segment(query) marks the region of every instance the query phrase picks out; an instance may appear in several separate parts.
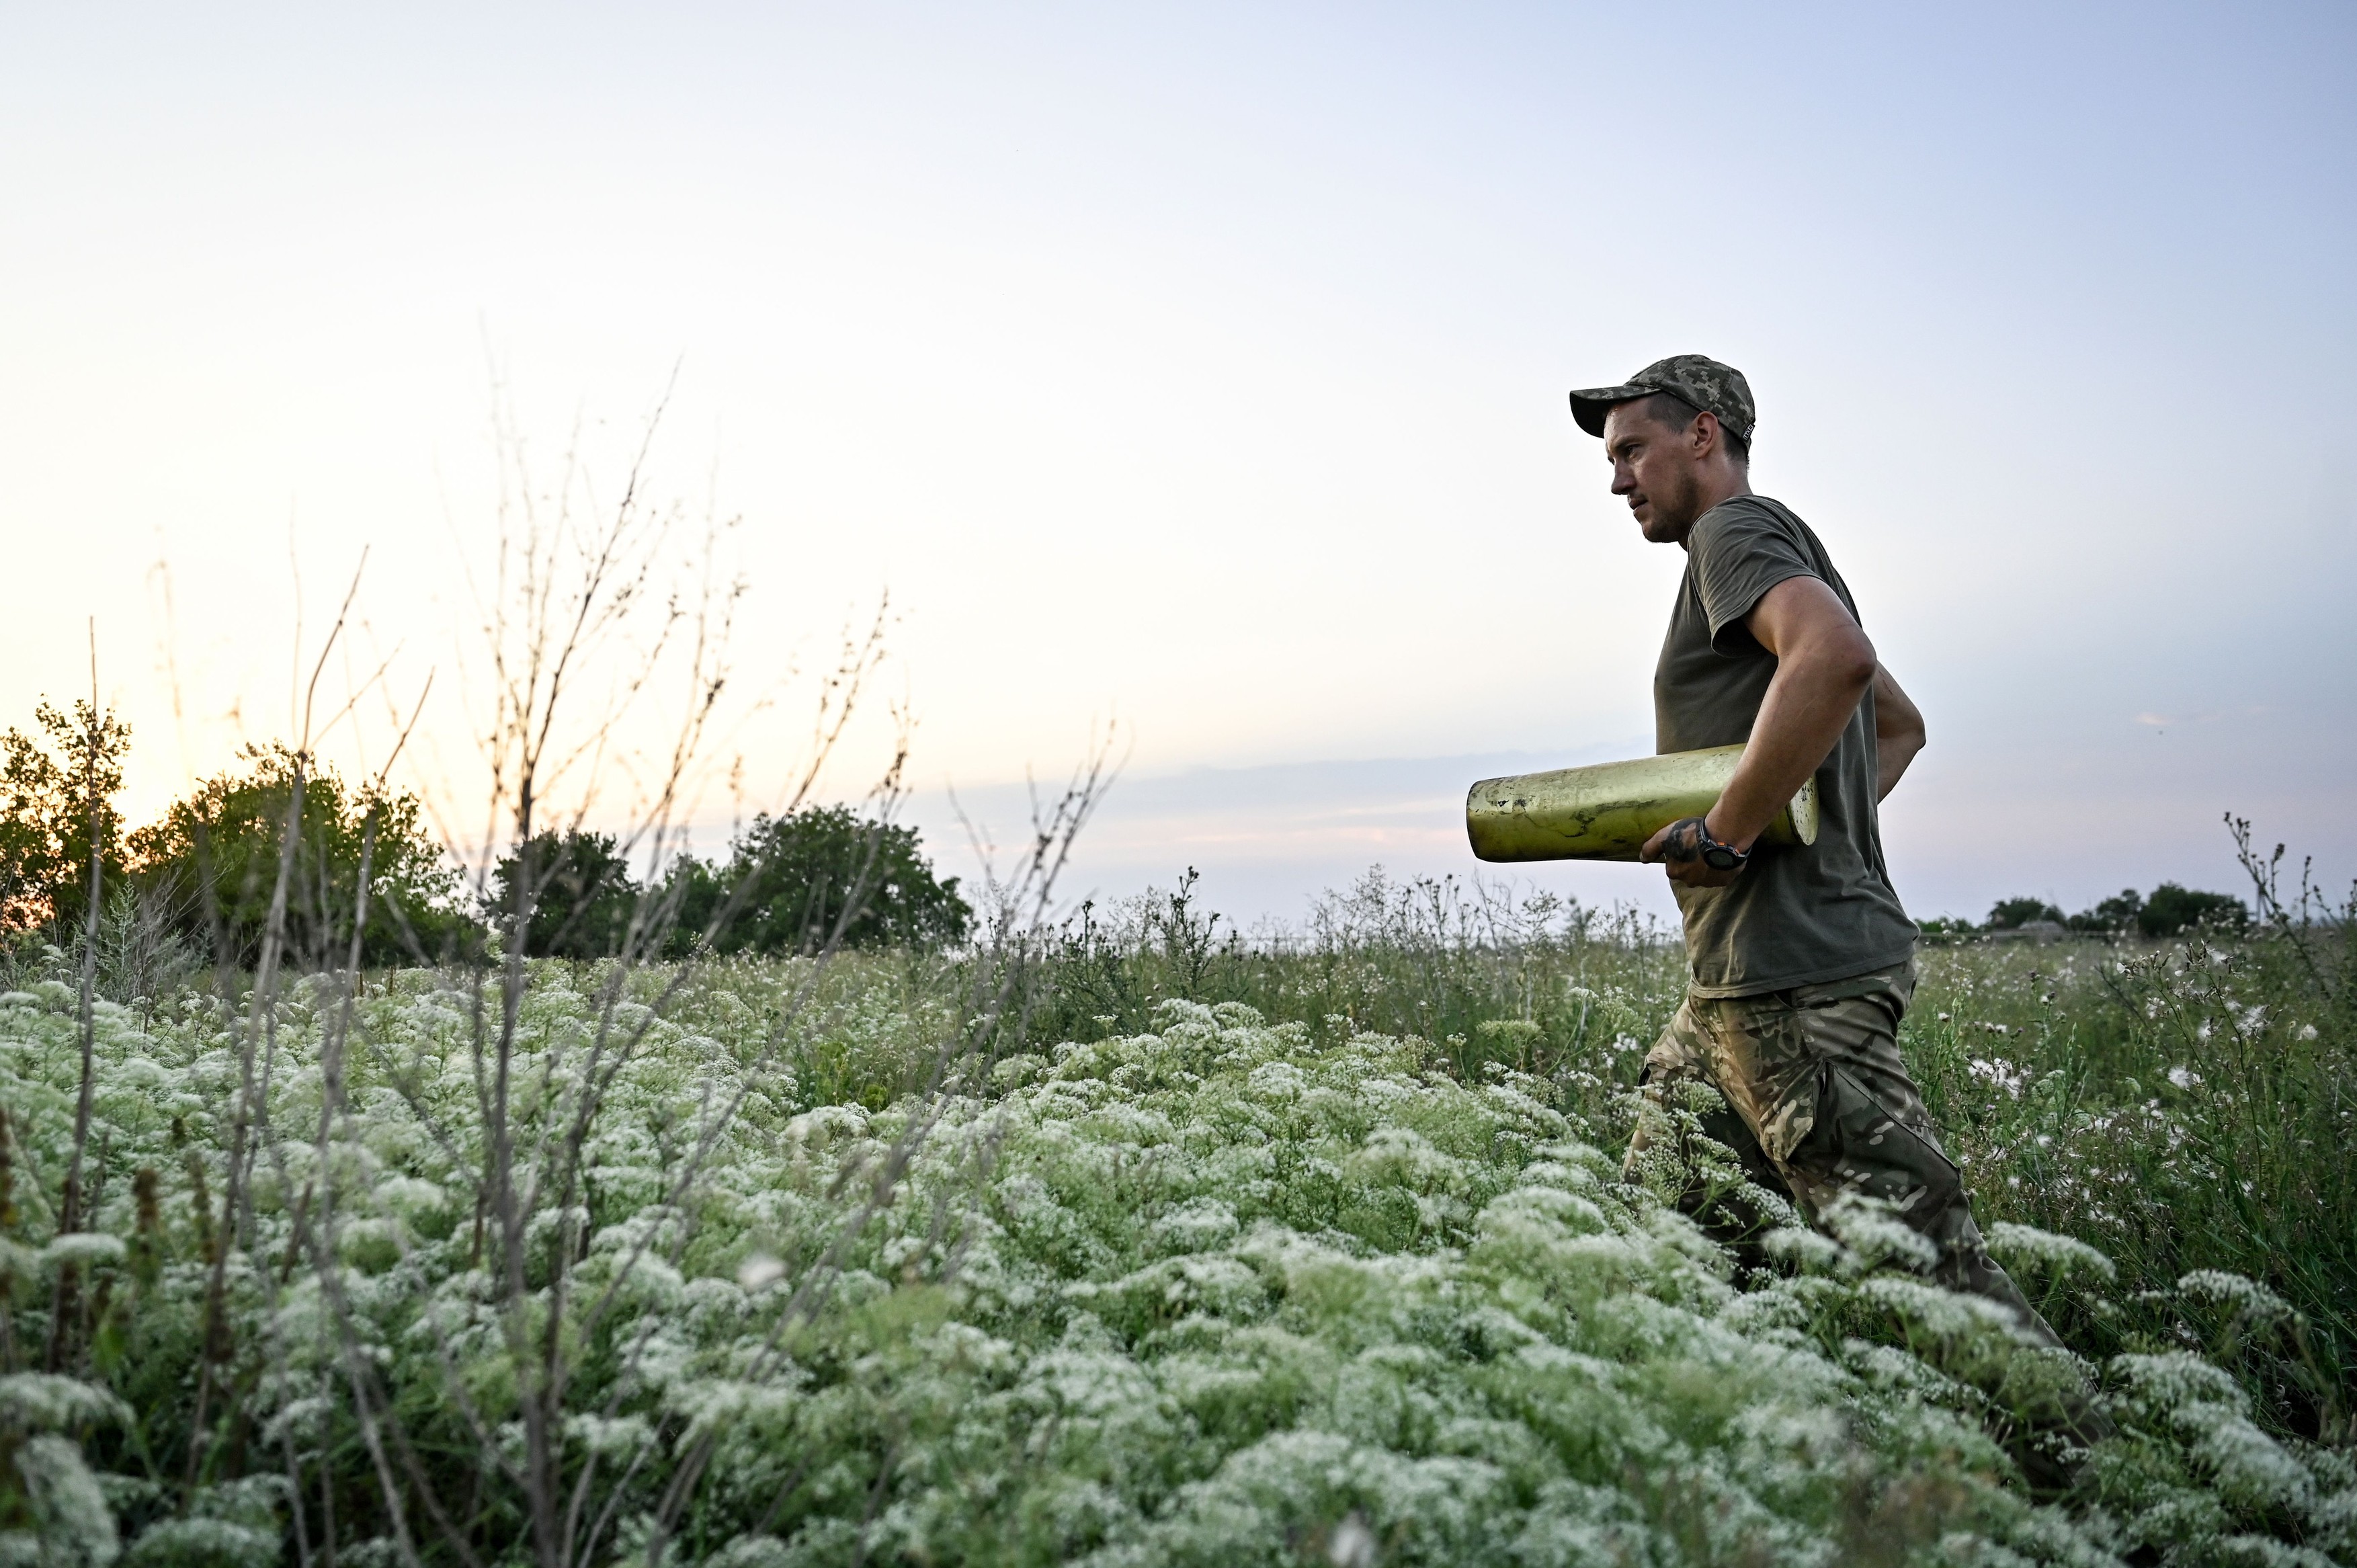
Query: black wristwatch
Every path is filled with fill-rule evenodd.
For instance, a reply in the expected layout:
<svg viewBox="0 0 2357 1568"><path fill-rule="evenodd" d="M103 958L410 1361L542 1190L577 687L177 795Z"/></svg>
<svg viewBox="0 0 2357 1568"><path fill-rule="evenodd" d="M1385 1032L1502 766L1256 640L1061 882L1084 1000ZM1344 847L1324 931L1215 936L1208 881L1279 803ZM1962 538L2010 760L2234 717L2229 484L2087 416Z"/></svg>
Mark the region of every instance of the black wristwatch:
<svg viewBox="0 0 2357 1568"><path fill-rule="evenodd" d="M1704 817L1689 817L1673 824L1664 845L1664 858L1680 860L1699 859L1712 869L1723 871L1739 870L1748 864L1749 854L1710 836Z"/></svg>

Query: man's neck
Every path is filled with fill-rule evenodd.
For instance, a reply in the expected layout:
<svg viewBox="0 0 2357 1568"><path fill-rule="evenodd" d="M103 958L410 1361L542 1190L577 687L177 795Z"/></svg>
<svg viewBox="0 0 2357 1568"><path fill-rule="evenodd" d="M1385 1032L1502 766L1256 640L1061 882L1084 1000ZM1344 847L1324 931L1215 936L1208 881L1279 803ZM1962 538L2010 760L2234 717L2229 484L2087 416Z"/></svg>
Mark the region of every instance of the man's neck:
<svg viewBox="0 0 2357 1568"><path fill-rule="evenodd" d="M1726 469L1715 472L1706 477L1700 488L1701 510L1706 512L1730 499L1752 494L1746 468L1730 465Z"/></svg>
<svg viewBox="0 0 2357 1568"><path fill-rule="evenodd" d="M1752 495L1746 468L1729 464L1725 469L1713 469L1702 476L1696 492L1697 508L1693 520L1697 521L1716 507L1735 497ZM1687 548L1693 524L1690 521L1675 540L1682 550Z"/></svg>

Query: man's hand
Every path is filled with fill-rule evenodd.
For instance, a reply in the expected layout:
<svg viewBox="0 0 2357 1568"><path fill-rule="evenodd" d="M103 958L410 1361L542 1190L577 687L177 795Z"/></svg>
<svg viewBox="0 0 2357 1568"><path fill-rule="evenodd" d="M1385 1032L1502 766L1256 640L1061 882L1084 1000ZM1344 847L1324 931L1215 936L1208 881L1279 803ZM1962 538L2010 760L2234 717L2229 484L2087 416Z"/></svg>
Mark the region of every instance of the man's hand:
<svg viewBox="0 0 2357 1568"><path fill-rule="evenodd" d="M1688 818L1667 825L1651 837L1640 852L1640 862L1663 864L1670 880L1684 886L1713 887L1730 886L1741 874L1744 867L1715 868L1700 856L1697 834L1692 830L1703 820Z"/></svg>

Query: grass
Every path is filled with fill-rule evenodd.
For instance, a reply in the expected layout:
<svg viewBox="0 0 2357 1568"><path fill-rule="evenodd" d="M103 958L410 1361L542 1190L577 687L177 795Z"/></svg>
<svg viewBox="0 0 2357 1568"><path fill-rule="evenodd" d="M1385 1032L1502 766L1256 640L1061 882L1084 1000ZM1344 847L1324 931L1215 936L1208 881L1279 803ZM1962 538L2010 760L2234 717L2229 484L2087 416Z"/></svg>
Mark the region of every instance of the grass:
<svg viewBox="0 0 2357 1568"><path fill-rule="evenodd" d="M959 958L888 953L712 964L649 1013L676 972L534 963L513 1110L522 1148L560 1124L605 983L641 1045L608 1091L576 1196L540 1200L527 1332L571 1346L561 1479L587 1497L582 1563L669 1553L744 1568L810 1563L1408 1563L2357 1562L2357 1477L2349 1423L2357 1271L2347 928L2280 923L2230 940L1930 947L1904 1042L1999 1251L2104 1381L2118 1427L2068 1498L2033 1496L2019 1469L2061 1370L1907 1273L1872 1213L1779 1243L1790 1272L1748 1279L1649 1191L1616 1183L1638 1063L1683 986L1677 944L1643 922L1480 889L1368 879L1293 933L1232 934L1181 889L1083 914L1025 956L1023 1030L993 1061L964 1061L939 1100L918 1092L971 1002ZM318 1124L334 985L301 981L274 1010L250 1211L218 1208L240 1088L233 997L120 994L101 1004L87 1233L60 1240L52 1214L79 1069L72 954L27 952L0 1007L0 1099L9 1136L0 1193L0 1557L11 1563L311 1563L332 1513L345 1558L372 1567L522 1562L527 1537L509 1425L531 1368L487 1291L468 977L414 970L371 977L350 1039L349 1112ZM69 1262L88 1280L76 1363L38 1374L55 1279ZM652 1524L694 1455L703 1467L667 1534ZM665 1198L705 1136L718 1149L682 1202ZM316 1261L320 1193L347 1194ZM163 972L102 952L102 975Z"/></svg>
<svg viewBox="0 0 2357 1568"><path fill-rule="evenodd" d="M1925 946L1918 999L1900 1036L1935 1119L1971 1183L1983 1225L2016 1221L2083 1238L2116 1259L2132 1285L2101 1321L2063 1298L2050 1302L2078 1346L2093 1355L2165 1343L2228 1352L2276 1430L2349 1443L2357 1367L2357 989L2348 922L2279 920L2244 933L2196 933L2167 942L2080 938L2047 945L1966 939ZM1403 885L1372 875L1348 894L1324 899L1305 930L1274 941L1222 931L1182 886L1074 923L1051 958L1041 1022L1055 1037L1142 1029L1156 997L1240 1002L1330 1040L1361 1029L1432 1040L1454 1076L1471 1081L1491 1063L1537 1075L1593 1138L1616 1147L1630 1127L1623 1096L1685 984L1682 949L1674 936L1626 913L1606 914L1498 889L1426 881ZM2186 1316L2173 1287L2196 1271L2226 1271L2263 1283L2298 1316L2267 1329L2233 1310Z"/></svg>

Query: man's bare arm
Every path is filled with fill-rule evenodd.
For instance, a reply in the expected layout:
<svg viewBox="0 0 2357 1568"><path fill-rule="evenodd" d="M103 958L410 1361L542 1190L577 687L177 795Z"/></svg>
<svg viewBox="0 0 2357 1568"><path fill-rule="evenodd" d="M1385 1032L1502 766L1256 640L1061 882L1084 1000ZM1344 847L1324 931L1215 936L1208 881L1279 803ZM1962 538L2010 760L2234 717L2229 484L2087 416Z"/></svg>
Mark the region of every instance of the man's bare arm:
<svg viewBox="0 0 2357 1568"><path fill-rule="evenodd" d="M1886 799L1927 742L1925 723L1921 713L1885 669L1878 666L1872 685L1875 705L1878 767L1877 800Z"/></svg>
<svg viewBox="0 0 2357 1568"><path fill-rule="evenodd" d="M1777 585L1763 596L1744 623L1754 638L1778 659L1778 669L1760 704L1744 756L1704 825L1713 838L1747 851L1828 755L1880 669L1874 648L1844 604L1822 579L1796 575ZM1692 886L1725 886L1740 871L1715 871L1698 859L1667 863L1672 879ZM1656 859L1668 829L1647 843L1641 858Z"/></svg>

